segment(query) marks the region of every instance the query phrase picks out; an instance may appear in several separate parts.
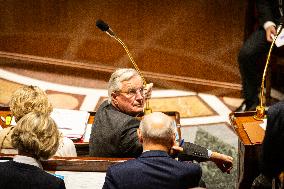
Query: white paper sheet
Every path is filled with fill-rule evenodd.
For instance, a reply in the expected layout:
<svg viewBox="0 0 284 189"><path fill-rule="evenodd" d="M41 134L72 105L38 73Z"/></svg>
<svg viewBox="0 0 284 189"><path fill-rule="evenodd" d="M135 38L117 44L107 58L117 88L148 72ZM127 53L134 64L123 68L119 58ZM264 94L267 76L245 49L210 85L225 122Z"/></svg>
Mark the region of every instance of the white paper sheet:
<svg viewBox="0 0 284 189"><path fill-rule="evenodd" d="M264 130L266 130L267 120L268 119L263 119L263 123L259 124Z"/></svg>
<svg viewBox="0 0 284 189"><path fill-rule="evenodd" d="M59 129L63 134L65 136L71 138L80 138L84 135L89 116L89 112L85 111L72 110L64 109L54 109L52 113L51 112L51 117L54 119L57 124Z"/></svg>
<svg viewBox="0 0 284 189"><path fill-rule="evenodd" d="M284 45L284 30L283 28L280 34L279 34L275 42L275 45L278 47L280 47Z"/></svg>
<svg viewBox="0 0 284 189"><path fill-rule="evenodd" d="M92 124L87 124L86 130L84 135L83 142L89 142L91 131Z"/></svg>
<svg viewBox="0 0 284 189"><path fill-rule="evenodd" d="M106 172L83 172L63 171L56 171L55 174L59 175L64 176L64 180L66 188L67 189L101 189L103 186L105 179Z"/></svg>

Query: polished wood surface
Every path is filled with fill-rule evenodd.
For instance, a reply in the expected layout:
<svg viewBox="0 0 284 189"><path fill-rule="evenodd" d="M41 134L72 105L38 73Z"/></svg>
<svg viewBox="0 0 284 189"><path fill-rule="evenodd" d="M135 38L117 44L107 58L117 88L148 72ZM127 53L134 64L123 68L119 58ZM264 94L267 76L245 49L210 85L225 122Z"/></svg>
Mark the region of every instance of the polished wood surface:
<svg viewBox="0 0 284 189"><path fill-rule="evenodd" d="M54 157L47 160L42 160L41 162L44 169L44 170L51 171L73 171L92 172L106 172L107 168L112 165L114 164L123 162L132 158L112 158L92 157ZM0 160L10 160L12 159L14 155L2 154L0 152Z"/></svg>
<svg viewBox="0 0 284 189"><path fill-rule="evenodd" d="M260 172L259 169L259 163L261 148L261 144L259 143L252 143L249 138L242 124L245 123L253 123L257 125L258 125L264 121L258 121L253 118L256 112L252 111L250 112L244 112L242 113L234 112L229 115L230 121L233 128L238 137L238 163L237 167L238 169L237 188L242 189L246 189L250 188L254 178L258 176Z"/></svg>
<svg viewBox="0 0 284 189"><path fill-rule="evenodd" d="M123 162L129 159L130 158L112 158L92 157L83 157L71 158L63 157L65 158L60 157L56 158L57 157L52 157L54 158L45 161L41 161L44 169L50 171L79 171L100 172L106 172L107 168L112 165L114 164Z"/></svg>
<svg viewBox="0 0 284 189"><path fill-rule="evenodd" d="M246 123L254 122L256 124L260 124L264 122L262 121L256 120L253 116L255 115L255 111L251 111L251 112L240 113L236 112L229 115L231 123L239 138L244 145L255 145L250 140L247 134L244 129L243 125L241 124Z"/></svg>
<svg viewBox="0 0 284 189"><path fill-rule="evenodd" d="M54 0L32 1L11 0L2 2L0 6L4 10L1 15L0 48L0 59L2 67L17 66L27 68L27 64L40 65L35 68L43 70L49 67L59 69L63 67L69 67L96 72L109 78L114 69L124 67L133 67L121 45L115 40L96 28L95 23L97 19L105 20L119 37L125 42L138 66L145 75L147 81L152 81L157 86L192 90L197 91L214 91L220 93L239 94L241 89L240 80L236 58L240 47L243 43L245 22L245 13L248 1L220 0L180 1L162 0L144 1L134 0L116 1L107 0L99 1L86 0L82 1L71 0L67 1ZM62 71L66 75L66 70Z"/></svg>
<svg viewBox="0 0 284 189"><path fill-rule="evenodd" d="M7 126L5 120L7 116L11 116L11 112L9 107L0 107L0 118L1 116L0 123L0 127L5 128L9 126L8 124Z"/></svg>

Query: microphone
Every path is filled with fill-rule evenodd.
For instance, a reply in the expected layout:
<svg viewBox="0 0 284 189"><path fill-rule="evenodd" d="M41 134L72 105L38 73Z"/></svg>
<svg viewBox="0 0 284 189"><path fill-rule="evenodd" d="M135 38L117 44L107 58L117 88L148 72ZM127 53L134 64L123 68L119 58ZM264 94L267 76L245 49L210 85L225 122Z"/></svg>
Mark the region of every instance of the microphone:
<svg viewBox="0 0 284 189"><path fill-rule="evenodd" d="M283 25L284 17L281 17L279 25L277 27L276 32L276 36L273 37L273 40L270 46L266 61L262 77L261 87L260 94L260 103L256 108L256 114L254 116L255 119L258 120L263 120L265 117L264 97L264 84L266 77L268 67L272 50L277 38L278 37L280 33L283 28Z"/></svg>
<svg viewBox="0 0 284 189"><path fill-rule="evenodd" d="M101 31L106 32L109 36L113 37L117 36L116 35L111 29L108 24L104 22L105 21L99 19L99 20L96 21L96 25Z"/></svg>
<svg viewBox="0 0 284 189"><path fill-rule="evenodd" d="M141 77L143 81L144 86L146 86L146 81L144 77L140 71L137 65L132 57L130 52L129 51L127 47L121 39L117 36L116 35L111 29L108 24L103 21L99 19L99 20L96 21L96 25L101 31L105 32L110 36L112 37L120 43L123 47L132 63L135 69ZM147 97L146 102L146 107L144 109L144 113L147 114L151 113L152 111L152 110L149 106L149 100Z"/></svg>

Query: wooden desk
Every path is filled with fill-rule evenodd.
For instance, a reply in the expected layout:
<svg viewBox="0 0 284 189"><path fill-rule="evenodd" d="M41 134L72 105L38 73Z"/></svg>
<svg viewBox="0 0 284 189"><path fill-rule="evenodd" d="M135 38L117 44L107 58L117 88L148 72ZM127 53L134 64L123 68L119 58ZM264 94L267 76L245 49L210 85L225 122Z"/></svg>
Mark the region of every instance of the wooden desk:
<svg viewBox="0 0 284 189"><path fill-rule="evenodd" d="M89 172L106 172L107 168L112 165L114 164L123 162L132 158L113 158L93 157L53 157L52 159L46 160L41 161L44 170L53 172L56 171L70 171ZM14 155L2 154L0 152L0 159L3 160L10 160L12 159Z"/></svg>
<svg viewBox="0 0 284 189"><path fill-rule="evenodd" d="M229 116L231 124L234 130L238 137L238 179L237 188L242 189L246 189L250 188L251 185L254 179L254 178L258 176L260 172L259 169L259 159L261 148L261 143L257 143L257 144L252 143L243 127L243 123L253 123L258 124L262 123L262 121L258 121L253 118L255 114L255 112L246 112L242 113L234 112L236 113L231 113Z"/></svg>

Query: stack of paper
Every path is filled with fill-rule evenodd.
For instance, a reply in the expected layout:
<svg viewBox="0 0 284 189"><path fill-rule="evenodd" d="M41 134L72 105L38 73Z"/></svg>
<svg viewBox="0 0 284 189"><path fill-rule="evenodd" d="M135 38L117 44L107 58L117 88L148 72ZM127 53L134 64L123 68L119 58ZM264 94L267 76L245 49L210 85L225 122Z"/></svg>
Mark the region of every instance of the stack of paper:
<svg viewBox="0 0 284 189"><path fill-rule="evenodd" d="M83 142L89 142L91 132L92 124L87 124L86 130L83 140Z"/></svg>
<svg viewBox="0 0 284 189"><path fill-rule="evenodd" d="M85 111L72 110L64 109L54 109L52 113L51 112L51 117L53 118L57 125L59 129L63 134L65 136L69 138L76 139L80 139L84 135L88 121L89 117L89 112Z"/></svg>

